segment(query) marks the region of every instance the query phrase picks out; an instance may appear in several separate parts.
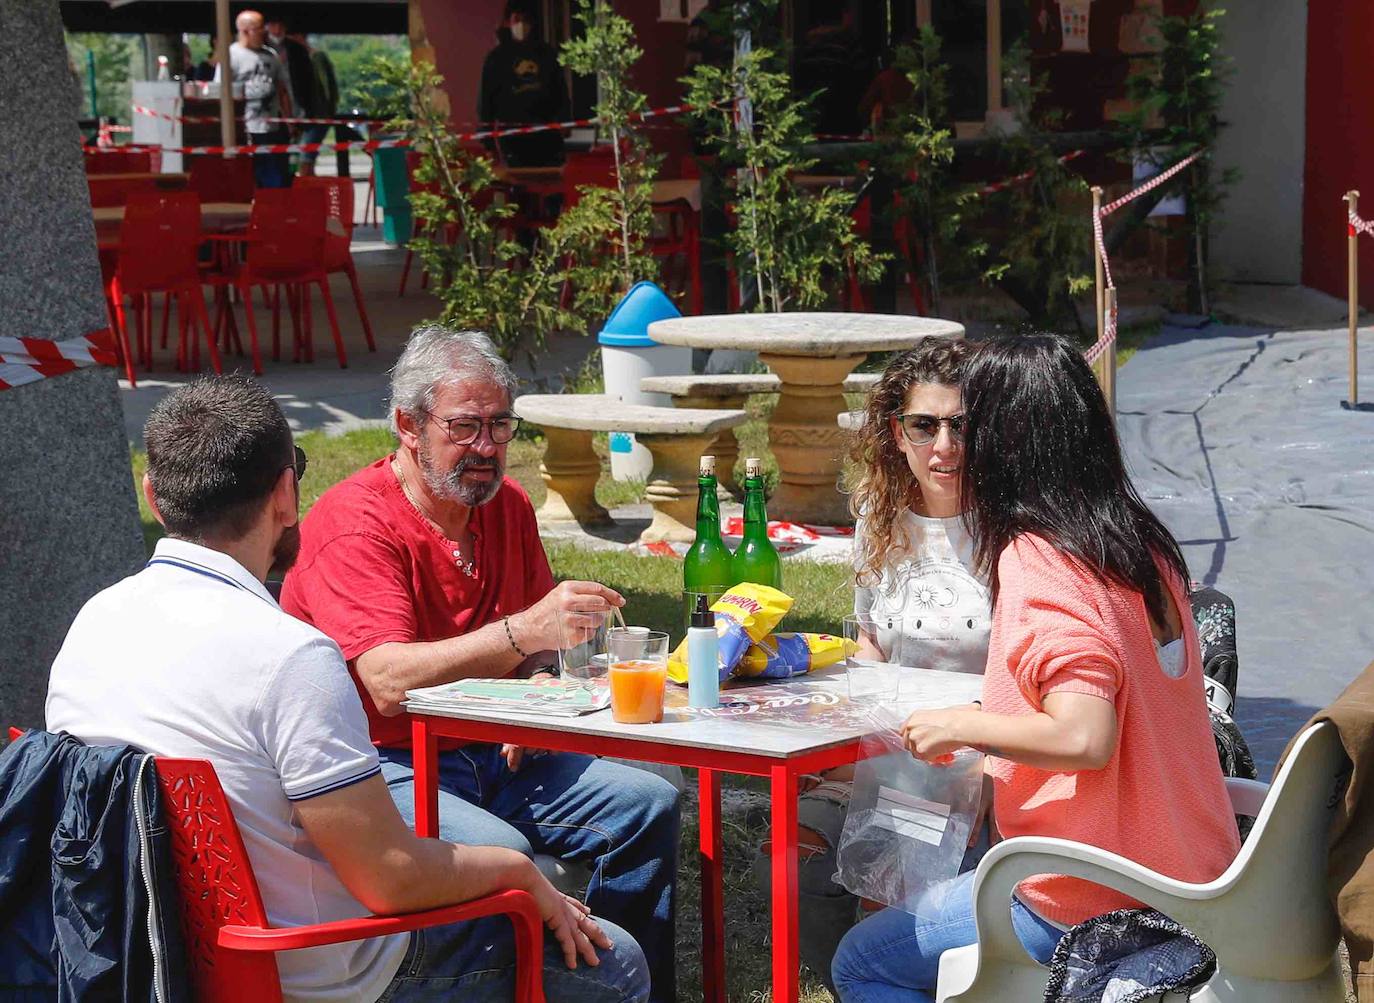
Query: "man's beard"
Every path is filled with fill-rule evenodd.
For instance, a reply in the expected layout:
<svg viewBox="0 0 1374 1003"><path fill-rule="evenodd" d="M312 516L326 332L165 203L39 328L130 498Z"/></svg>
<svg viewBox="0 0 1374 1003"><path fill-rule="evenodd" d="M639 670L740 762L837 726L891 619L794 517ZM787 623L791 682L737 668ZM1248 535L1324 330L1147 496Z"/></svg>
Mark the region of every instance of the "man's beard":
<svg viewBox="0 0 1374 1003"><path fill-rule="evenodd" d="M299 520L294 526L284 528L273 549L273 559L271 567L271 572L282 577L293 566L297 559L301 543L301 533Z"/></svg>
<svg viewBox="0 0 1374 1003"><path fill-rule="evenodd" d="M489 458L470 454L463 457L446 473L440 471L434 461L428 434L420 438L419 460L421 471L431 492L442 498L471 507L478 507L494 499L503 484L503 466L494 456ZM462 479L463 473L469 470L491 470L495 473L489 482L466 483Z"/></svg>

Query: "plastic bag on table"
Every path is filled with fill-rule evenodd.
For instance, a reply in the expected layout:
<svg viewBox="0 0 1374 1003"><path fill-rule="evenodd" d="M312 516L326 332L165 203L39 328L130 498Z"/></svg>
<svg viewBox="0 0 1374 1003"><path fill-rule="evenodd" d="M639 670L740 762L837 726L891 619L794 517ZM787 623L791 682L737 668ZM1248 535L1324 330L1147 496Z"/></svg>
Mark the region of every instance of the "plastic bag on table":
<svg viewBox="0 0 1374 1003"><path fill-rule="evenodd" d="M837 852L837 882L854 894L919 916L939 909L944 887L958 874L979 808L982 789L983 755L971 749L958 750L948 764L932 765L917 759L903 746L899 729L902 719L895 711L880 708L871 712L878 729L863 741L863 757L856 766L852 795Z"/></svg>

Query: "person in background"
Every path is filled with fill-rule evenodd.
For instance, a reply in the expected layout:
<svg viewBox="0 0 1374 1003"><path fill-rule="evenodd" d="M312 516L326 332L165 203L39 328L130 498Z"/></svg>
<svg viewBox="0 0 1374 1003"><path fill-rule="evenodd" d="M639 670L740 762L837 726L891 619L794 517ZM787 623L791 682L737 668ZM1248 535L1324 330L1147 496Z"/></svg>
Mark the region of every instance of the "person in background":
<svg viewBox="0 0 1374 1003"><path fill-rule="evenodd" d="M188 70L189 79L199 82L206 82L214 80L217 72L216 49L216 41L215 36L210 36L209 43L209 48L207 56ZM188 61L188 66L192 65Z"/></svg>
<svg viewBox="0 0 1374 1003"><path fill-rule="evenodd" d="M534 37L535 18L530 0L508 0L501 26L497 29L498 45L487 54L483 65L480 88L478 114L481 122L508 125L562 121L569 115L569 102L564 76L553 47ZM508 136L497 140L501 156L511 166L547 166L561 163L564 155L563 135L559 130L549 130L522 136Z"/></svg>
<svg viewBox="0 0 1374 1003"><path fill-rule="evenodd" d="M286 69L295 110L292 117L317 117L318 98L315 73L311 57L311 50L302 33L292 31L288 23L279 16L274 15L266 24L268 43L276 52ZM299 142L304 142L303 134L308 127L305 123L291 123L288 129ZM300 173L313 173L313 158L310 170ZM300 154L302 162L305 155Z"/></svg>
<svg viewBox="0 0 1374 1003"><path fill-rule="evenodd" d="M966 746L986 752L997 829L1002 837L1037 835L1078 841L1110 851L1184 882L1210 882L1230 865L1240 844L1209 724L1199 643L1188 600L1186 565L1177 541L1137 495L1126 471L1111 414L1081 350L1055 335L1016 335L984 343L969 364L962 389L968 431L959 475L975 565L990 583L993 610L982 702L948 709L914 711L901 728L910 753L930 763ZM972 871L937 886L909 912L887 908L849 930L836 953L832 975L841 1003L933 1000L942 952L975 942ZM1008 907L1017 937L1033 959L1046 964L1066 929L1104 913L1140 905L1127 896L1069 876L1045 874L1022 881Z"/></svg>
<svg viewBox="0 0 1374 1003"><path fill-rule="evenodd" d="M323 49L313 47L309 52L315 79L316 106L310 113L311 117L332 118L337 115L340 93L335 69L331 59ZM352 126L336 124L332 126L316 124L308 126L302 131L302 143L321 143L332 127L336 143L361 139L360 135ZM349 151L345 149L336 152L337 176L350 178ZM318 152L302 154L300 174L313 174Z"/></svg>
<svg viewBox="0 0 1374 1003"><path fill-rule="evenodd" d="M850 459L861 474L849 504L855 517L855 613L873 618L880 628L861 637L864 658L981 675L986 661L991 603L986 579L973 565L973 543L962 521L961 465L965 427L960 385L973 348L966 340L931 337L892 361L869 397L863 421L850 450ZM852 765L804 779L798 809L801 960L828 981L835 949L860 912L857 898L832 880L837 871L836 853L852 793ZM976 824L964 868L974 867L986 847L984 827ZM756 872L766 877L767 855L759 855Z"/></svg>
<svg viewBox="0 0 1374 1003"><path fill-rule="evenodd" d="M282 611L265 586L267 576L288 569L299 551L300 486L307 462L276 402L262 385L243 375L200 378L171 392L153 408L143 429L149 464L141 486L153 513L168 531L145 568L95 595L77 615L51 670L45 710L47 727L93 744L128 744L157 756L209 760L235 814L271 926L281 928L358 918L371 912L406 913L461 902L509 888L525 889L536 899L548 929L543 976L547 999L585 1003L642 1003L648 991L643 955L628 932L594 920L582 904L558 892L526 856L510 849L416 838L388 795L363 710L336 643ZM449 999L459 986L464 1003L509 1001L513 989L514 939L508 918L495 916L404 933L275 954L284 997L296 1001Z"/></svg>
<svg viewBox="0 0 1374 1003"><path fill-rule="evenodd" d="M287 72L276 53L266 45L266 32L263 14L253 10L244 10L238 14L235 23L239 39L230 46L230 58L234 84L242 83L245 102L245 128L250 145L284 144L290 141L289 131L276 119L291 116L293 108ZM290 187L289 154L259 153L253 159L256 186L264 188ZM217 67L215 77L220 77Z"/></svg>

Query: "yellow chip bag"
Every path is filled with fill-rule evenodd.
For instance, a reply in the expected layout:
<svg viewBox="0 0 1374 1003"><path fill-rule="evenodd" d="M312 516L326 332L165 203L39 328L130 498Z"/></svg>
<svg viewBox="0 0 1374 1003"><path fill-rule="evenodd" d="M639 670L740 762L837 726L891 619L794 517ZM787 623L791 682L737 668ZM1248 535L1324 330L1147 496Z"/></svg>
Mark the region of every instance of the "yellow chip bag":
<svg viewBox="0 0 1374 1003"><path fill-rule="evenodd" d="M741 583L726 591L712 606L718 638L718 670L721 683L729 678L751 644L762 640L774 629L793 604L793 599L778 589L755 583ZM687 676L687 643L685 637L669 658L668 677L674 682L685 683Z"/></svg>
<svg viewBox="0 0 1374 1003"><path fill-rule="evenodd" d="M830 666L857 652L857 643L834 634L782 632L771 635L748 649L735 673L742 678L761 678L782 679Z"/></svg>

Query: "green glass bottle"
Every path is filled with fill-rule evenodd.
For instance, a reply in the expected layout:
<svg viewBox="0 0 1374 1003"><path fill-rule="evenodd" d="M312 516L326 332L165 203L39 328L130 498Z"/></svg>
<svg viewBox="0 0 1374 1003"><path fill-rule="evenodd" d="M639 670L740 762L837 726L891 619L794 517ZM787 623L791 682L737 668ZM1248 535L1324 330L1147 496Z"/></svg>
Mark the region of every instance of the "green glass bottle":
<svg viewBox="0 0 1374 1003"><path fill-rule="evenodd" d="M732 560L733 583L752 582L782 589L781 559L768 537L763 480L760 459L748 458L746 462L744 513L744 530L742 540L735 553Z"/></svg>
<svg viewBox="0 0 1374 1003"><path fill-rule="evenodd" d="M695 595L701 593L708 595L708 604L713 603L736 581L732 575L732 557L721 536L721 530L714 456L706 455L700 458L695 540L684 557L684 617L689 617L695 607Z"/></svg>

